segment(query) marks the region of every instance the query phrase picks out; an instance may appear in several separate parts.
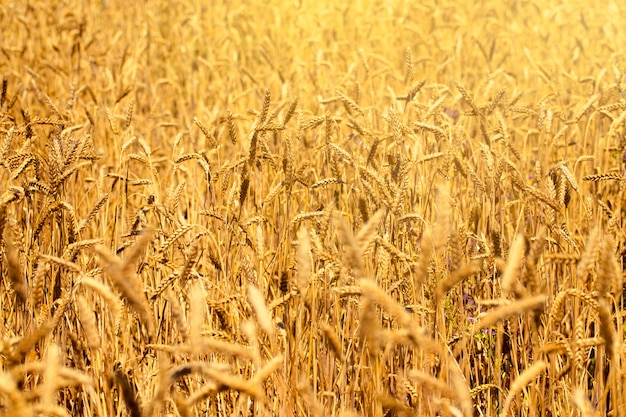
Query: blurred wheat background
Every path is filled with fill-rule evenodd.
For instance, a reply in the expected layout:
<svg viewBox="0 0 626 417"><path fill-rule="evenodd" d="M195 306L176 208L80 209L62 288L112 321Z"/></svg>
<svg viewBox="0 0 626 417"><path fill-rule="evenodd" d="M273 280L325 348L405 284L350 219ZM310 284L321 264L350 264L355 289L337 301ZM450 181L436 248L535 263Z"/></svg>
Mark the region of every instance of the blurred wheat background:
<svg viewBox="0 0 626 417"><path fill-rule="evenodd" d="M626 142L626 6L616 1L592 7L585 1L352 1L122 1L31 0L0 3L0 315L0 414L8 416L373 416L626 416L623 276Z"/></svg>

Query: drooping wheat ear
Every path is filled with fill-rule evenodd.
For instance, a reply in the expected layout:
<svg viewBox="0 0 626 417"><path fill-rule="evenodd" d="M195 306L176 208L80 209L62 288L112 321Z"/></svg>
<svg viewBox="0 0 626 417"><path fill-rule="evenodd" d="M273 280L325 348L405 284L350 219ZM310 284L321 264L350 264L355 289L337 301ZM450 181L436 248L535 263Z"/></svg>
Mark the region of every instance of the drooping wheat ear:
<svg viewBox="0 0 626 417"><path fill-rule="evenodd" d="M182 226L171 234L163 243L158 249L157 253L161 254L167 250L173 243L189 231L195 226L191 224L187 224Z"/></svg>
<svg viewBox="0 0 626 417"><path fill-rule="evenodd" d="M290 273L287 271L281 271L279 279L279 287L283 295L282 299L287 298L285 297L291 298L289 292L290 294ZM279 305L283 305L283 302L276 304L278 300L274 300L269 307L271 311L272 310Z"/></svg>
<svg viewBox="0 0 626 417"><path fill-rule="evenodd" d="M524 370L513 382L507 396L501 412L500 417L505 417L508 415L511 404L521 391L540 375L544 371L547 369L548 365L545 361L540 360L536 362L529 368Z"/></svg>
<svg viewBox="0 0 626 417"><path fill-rule="evenodd" d="M433 133L438 140L444 140L448 137L446 131L439 126L434 125L421 122L413 122L413 125L417 126L419 128Z"/></svg>
<svg viewBox="0 0 626 417"><path fill-rule="evenodd" d="M211 262L216 270L221 271L222 267L221 252L220 252L216 237L212 233L208 233L206 241L207 242L208 256Z"/></svg>
<svg viewBox="0 0 626 417"><path fill-rule="evenodd" d="M59 118L62 118L62 114L58 108L47 94L43 93L43 99L46 106L53 114Z"/></svg>
<svg viewBox="0 0 626 417"><path fill-rule="evenodd" d="M380 196L374 201L382 200L386 206L391 207L392 196L389 185L385 179L375 170L369 167L359 166L359 173L361 176L360 180L364 185L369 182L370 183L374 183L378 189Z"/></svg>
<svg viewBox="0 0 626 417"><path fill-rule="evenodd" d="M271 203L278 195L283 189L287 183L287 181L282 181L278 183L277 183L266 195L263 200L262 205L264 207Z"/></svg>
<svg viewBox="0 0 626 417"><path fill-rule="evenodd" d="M477 334L480 330L491 326L498 322L507 318L513 315L521 314L532 311L541 310L545 307L547 299L546 295L542 294L524 298L496 308L483 316L474 326L473 334Z"/></svg>
<svg viewBox="0 0 626 417"><path fill-rule="evenodd" d="M11 179L17 179L26 169L30 164L35 165L37 162L37 158L33 155L28 155L23 157L19 165L16 165L14 169L12 170L11 175Z"/></svg>
<svg viewBox="0 0 626 417"><path fill-rule="evenodd" d="M571 198L570 188L572 187L569 184L565 179L561 171L556 168L552 168L549 172L548 184L549 184L551 189L554 188L554 194L550 195L557 201L560 206L567 207Z"/></svg>
<svg viewBox="0 0 626 417"><path fill-rule="evenodd" d="M585 358L585 347L578 343L585 338L586 327L586 321L583 316L580 315L575 318L574 326L574 335L572 343L573 357L573 367L577 373L582 371L584 366Z"/></svg>
<svg viewBox="0 0 626 417"><path fill-rule="evenodd" d="M233 177L234 167L238 164L233 164L225 163L220 170L217 175L218 178L221 179L221 190L222 194L226 194L228 190L231 185L231 182ZM244 158L243 161L244 163L247 158Z"/></svg>
<svg viewBox="0 0 626 417"><path fill-rule="evenodd" d="M37 267L34 274L34 278L32 283L31 302L31 307L34 309L40 308L44 303L44 299L45 295L44 290L45 288L46 274L50 269L48 263L38 260L37 263Z"/></svg>
<svg viewBox="0 0 626 417"><path fill-rule="evenodd" d="M473 116L479 116L482 114L481 113L474 101L465 88L460 82L455 81L455 84L457 88L461 94L464 100L469 104L473 111Z"/></svg>
<svg viewBox="0 0 626 417"><path fill-rule="evenodd" d="M363 116L365 115L362 108L352 99L344 94L340 91L336 89L336 93L344 104L344 106L350 115L352 115L355 113L359 114L359 115ZM365 132L361 133L362 134Z"/></svg>
<svg viewBox="0 0 626 417"><path fill-rule="evenodd" d="M573 123L575 125L577 125L581 119L593 105L600 97L600 96L596 94L592 96L581 106L581 108L578 113L575 117Z"/></svg>
<svg viewBox="0 0 626 417"><path fill-rule="evenodd" d="M229 109L227 112L227 123L229 138L232 144L236 146L237 140L237 131L234 122L233 114Z"/></svg>
<svg viewBox="0 0 626 417"><path fill-rule="evenodd" d="M390 242L388 240L388 236L384 237L376 236L375 238L376 244L383 248L387 252L392 255L394 259L402 261L410 261L411 259L410 257Z"/></svg>
<svg viewBox="0 0 626 417"><path fill-rule="evenodd" d="M555 198L557 195L553 196L547 195L542 192L534 187L529 185L521 187L523 191L528 193L536 199L544 203L557 212L561 212L561 207ZM550 182L550 178L548 178L548 183ZM555 195L557 190L554 190Z"/></svg>
<svg viewBox="0 0 626 417"><path fill-rule="evenodd" d="M252 167L256 158L257 147L259 131L257 129L253 129L250 133L249 136L250 138L249 143L248 164L251 168Z"/></svg>
<svg viewBox="0 0 626 417"><path fill-rule="evenodd" d="M247 299L255 314L257 322L263 331L270 336L272 336L274 332L274 327L271 313L267 307L263 294L252 284L248 284L247 289Z"/></svg>
<svg viewBox="0 0 626 417"><path fill-rule="evenodd" d="M564 162L560 162L557 166L560 170L563 175L564 178L577 193L580 193L580 189L576 180L576 179L573 174L565 164Z"/></svg>
<svg viewBox="0 0 626 417"><path fill-rule="evenodd" d="M494 384L488 383L484 384L482 384L475 387L475 388L471 389L470 394L473 398L474 397L480 393L490 389L502 390L500 389L502 388Z"/></svg>
<svg viewBox="0 0 626 417"><path fill-rule="evenodd" d="M184 264L180 270L180 275L179 279L183 282L188 278L191 273L193 268L198 260L199 255L201 251L200 250L200 243L197 241L192 242L189 252Z"/></svg>
<svg viewBox="0 0 626 417"><path fill-rule="evenodd" d="M404 58L406 66L407 66L405 78L405 85L408 85L412 83L415 75L413 64L413 60L412 51L410 47L406 47L404 53Z"/></svg>
<svg viewBox="0 0 626 417"><path fill-rule="evenodd" d="M290 120L293 116L297 107L298 101L298 97L296 97L296 98L292 100L287 110L283 119L282 125L286 125Z"/></svg>
<svg viewBox="0 0 626 417"><path fill-rule="evenodd" d="M96 323L93 310L86 298L82 296L78 296L76 300L76 305L78 309L79 317L87 339L88 346L95 352L101 347L101 341L98 329Z"/></svg>
<svg viewBox="0 0 626 417"><path fill-rule="evenodd" d="M397 112L393 106L390 106L388 116L385 118L389 124L394 137L397 143L401 142L403 138L403 134L406 128L404 127L399 119Z"/></svg>
<svg viewBox="0 0 626 417"><path fill-rule="evenodd" d="M375 260L376 268L376 278L383 286L388 287L389 283L389 272L391 261L391 253L385 248L387 247L381 245L376 252ZM387 242L390 247L396 247L386 240L390 237L386 234L385 238L380 237L375 240Z"/></svg>
<svg viewBox="0 0 626 417"><path fill-rule="evenodd" d="M435 293L435 300L438 301L448 292L457 285L469 277L479 272L481 267L477 264L471 263L462 266L458 268L442 281L438 283Z"/></svg>
<svg viewBox="0 0 626 417"><path fill-rule="evenodd" d="M68 261L62 258L50 255L39 254L40 258L41 259L47 262L55 265L59 267L63 270L69 272L80 273L81 271L80 267L76 263Z"/></svg>
<svg viewBox="0 0 626 417"><path fill-rule="evenodd" d="M263 384L255 383L230 375L222 370L209 369L203 372L209 378L216 382L220 390L228 389L236 391L240 393L249 395L254 400L259 401L263 399L263 391L262 393Z"/></svg>
<svg viewBox="0 0 626 417"><path fill-rule="evenodd" d="M553 200L558 204L562 204L561 200L557 193L561 190L557 190L559 183L559 177L554 169L551 169L549 174L546 179L546 189L548 197Z"/></svg>
<svg viewBox="0 0 626 417"><path fill-rule="evenodd" d="M590 286L588 282L589 273L595 264L601 241L601 236L600 229L596 226L591 232L584 250L577 267L577 279L585 285L585 289L590 290Z"/></svg>
<svg viewBox="0 0 626 417"><path fill-rule="evenodd" d="M467 170L473 182L476 189L481 191L482 193L486 193L487 191L487 187L485 183L480 177L472 166L468 165Z"/></svg>
<svg viewBox="0 0 626 417"><path fill-rule="evenodd" d="M120 133L117 120L116 121L116 116L115 116L110 108L106 107L105 110L112 132L116 135L119 135Z"/></svg>
<svg viewBox="0 0 626 417"><path fill-rule="evenodd" d="M341 185L342 184L346 184L344 180L338 177L331 177L329 178L325 178L321 180L318 181L310 186L313 190L320 188L325 188L332 185L337 184Z"/></svg>
<svg viewBox="0 0 626 417"><path fill-rule="evenodd" d="M213 148L217 147L217 142L214 136L208 129L198 118L199 117L194 117L193 122L200 130L209 143L209 147Z"/></svg>
<svg viewBox="0 0 626 417"><path fill-rule="evenodd" d="M164 292L169 289L173 284L180 276L180 271L174 271L168 276L164 279L161 280L157 287L153 292L150 298L151 302L155 300Z"/></svg>
<svg viewBox="0 0 626 417"><path fill-rule="evenodd" d="M303 131L314 128L322 124L325 120L325 116L317 116L310 119L305 122L300 123L300 130ZM298 114L302 115L302 112Z"/></svg>
<svg viewBox="0 0 626 417"><path fill-rule="evenodd" d="M124 130L127 130L130 126L132 122L134 108L135 106L135 98L131 99L126 110L125 115L124 126Z"/></svg>
<svg viewBox="0 0 626 417"><path fill-rule="evenodd" d="M265 91L264 97L263 106L261 111L258 117L259 123L258 121L258 126L261 126L267 121L268 123L272 121L270 119L266 120L268 115L270 105L271 101L271 92L269 88Z"/></svg>
<svg viewBox="0 0 626 417"><path fill-rule="evenodd" d="M503 111L502 115L505 117L508 117L510 106L506 103L505 103L507 95L507 88L503 86L499 89L494 98L487 106L485 110L485 114L489 115L493 113L500 104L502 105Z"/></svg>
<svg viewBox="0 0 626 417"><path fill-rule="evenodd" d="M119 315L120 304L119 299L113 292L109 286L93 278L86 276L81 276L77 282L77 283L90 289L97 293L104 301L108 305L112 312L114 316Z"/></svg>
<svg viewBox="0 0 626 417"><path fill-rule="evenodd" d="M83 240L67 245L63 253L63 257L71 262L76 262L79 252L79 251L93 247L97 244L101 244L103 240L99 239L86 239L88 240Z"/></svg>
<svg viewBox="0 0 626 417"><path fill-rule="evenodd" d="M454 158L453 161L455 166L458 171L463 177L467 177L467 171L469 167L468 166L466 162L462 159L461 155L457 153L458 154L454 154ZM489 165L489 160L488 163Z"/></svg>
<svg viewBox="0 0 626 417"><path fill-rule="evenodd" d="M444 396L448 398L456 398L456 392L445 382L423 371L415 369L407 370L407 378L411 381L417 383L422 389L431 393Z"/></svg>
<svg viewBox="0 0 626 417"><path fill-rule="evenodd" d="M15 135L15 126L11 126L6 133L0 147L0 164L10 169L10 164L6 161L13 139Z"/></svg>
<svg viewBox="0 0 626 417"><path fill-rule="evenodd" d="M45 223L49 216L59 210L64 209L68 219L68 243L72 243L76 242L78 225L76 219L74 209L71 205L63 201L55 201L48 205L44 208L37 224L35 228L35 232L33 234L33 240L36 240L43 229Z"/></svg>
<svg viewBox="0 0 626 417"><path fill-rule="evenodd" d="M413 84L407 94L406 98L406 102L408 103L414 99L415 97L421 90L426 83L426 79L425 79L418 81Z"/></svg>
<svg viewBox="0 0 626 417"><path fill-rule="evenodd" d="M612 180L622 181L625 179L623 175L621 173L617 172L609 172L607 173L592 175L588 175L583 177L584 182L585 181L591 181L595 182L599 181Z"/></svg>
<svg viewBox="0 0 626 417"><path fill-rule="evenodd" d="M600 259L598 271L598 275L597 288L599 297L603 297L610 298L611 295L617 295L622 289L621 269L616 258L613 241L610 235L606 235L602 242L600 249Z"/></svg>
<svg viewBox="0 0 626 417"><path fill-rule="evenodd" d="M247 197L250 183L250 178L249 169L246 164L242 170L240 177L239 201L240 207L242 207Z"/></svg>
<svg viewBox="0 0 626 417"><path fill-rule="evenodd" d="M547 328L550 328L550 325L561 320L564 314L563 309L567 297L572 296L576 297L588 305L591 309L596 310L598 309L598 300L589 293L577 288L569 288L560 292L559 292L552 302L552 306L548 318L548 323Z"/></svg>
<svg viewBox="0 0 626 417"><path fill-rule="evenodd" d="M180 200L185 190L186 185L186 181L183 180L175 186L169 187L167 194L164 205L166 209L170 214L174 214L176 211L180 202Z"/></svg>

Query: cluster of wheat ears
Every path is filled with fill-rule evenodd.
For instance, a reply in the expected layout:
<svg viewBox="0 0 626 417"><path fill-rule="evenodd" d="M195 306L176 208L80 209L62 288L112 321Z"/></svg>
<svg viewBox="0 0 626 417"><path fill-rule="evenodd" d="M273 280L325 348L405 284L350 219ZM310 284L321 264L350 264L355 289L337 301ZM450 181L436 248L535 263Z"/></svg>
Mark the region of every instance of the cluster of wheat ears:
<svg viewBox="0 0 626 417"><path fill-rule="evenodd" d="M623 274L625 239L623 223L626 150L626 60L623 47L626 8L615 1L593 10L582 1L400 1L134 1L26 0L0 4L0 416L288 416L626 416Z"/></svg>

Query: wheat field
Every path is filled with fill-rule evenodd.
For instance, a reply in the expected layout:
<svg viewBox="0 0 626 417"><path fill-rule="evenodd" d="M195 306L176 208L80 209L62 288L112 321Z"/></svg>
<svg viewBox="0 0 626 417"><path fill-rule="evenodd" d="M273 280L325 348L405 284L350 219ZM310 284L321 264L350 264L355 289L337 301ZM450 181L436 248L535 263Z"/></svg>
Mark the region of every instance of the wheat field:
<svg viewBox="0 0 626 417"><path fill-rule="evenodd" d="M626 416L624 261L626 239L623 226L626 155L626 5L612 0L595 9L583 0L457 2L449 0L332 2L327 0L241 1L8 0L0 2L0 415L5 416L412 416Z"/></svg>

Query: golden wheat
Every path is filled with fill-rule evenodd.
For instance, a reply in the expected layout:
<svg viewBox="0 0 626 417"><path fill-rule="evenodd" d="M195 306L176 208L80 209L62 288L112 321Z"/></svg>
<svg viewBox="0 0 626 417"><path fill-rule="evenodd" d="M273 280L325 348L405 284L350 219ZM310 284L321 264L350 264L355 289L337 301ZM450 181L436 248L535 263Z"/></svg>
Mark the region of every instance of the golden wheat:
<svg viewBox="0 0 626 417"><path fill-rule="evenodd" d="M217 2L209 8L200 1L123 3L119 0L86 3L33 1L0 7L2 69L0 95L0 392L0 409L7 415L147 416L152 415L312 415L381 417L387 415L619 415L626 406L623 336L623 231L626 70L622 45L624 6L616 2L592 10L582 1L497 3L365 1L346 6L324 2Z"/></svg>

